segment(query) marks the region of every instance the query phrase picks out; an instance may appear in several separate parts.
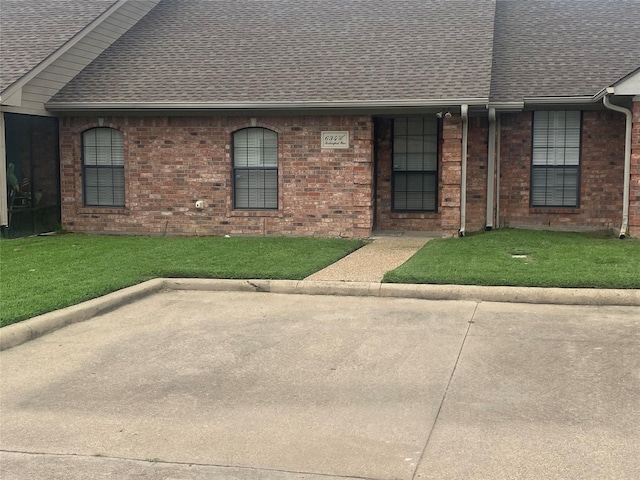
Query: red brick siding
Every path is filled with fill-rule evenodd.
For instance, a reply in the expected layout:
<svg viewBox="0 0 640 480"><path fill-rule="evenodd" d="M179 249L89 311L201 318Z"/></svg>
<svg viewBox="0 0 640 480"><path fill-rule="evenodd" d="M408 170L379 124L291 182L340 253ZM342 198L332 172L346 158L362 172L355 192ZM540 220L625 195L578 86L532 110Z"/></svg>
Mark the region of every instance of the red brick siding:
<svg viewBox="0 0 640 480"><path fill-rule="evenodd" d="M569 229L584 228L620 228L622 213L622 205L624 158L624 116L609 111L584 111L582 129L580 208L531 208L529 198L531 161L532 113L528 112L501 115L500 138L500 207L499 218L500 226L565 228Z"/></svg>
<svg viewBox="0 0 640 480"><path fill-rule="evenodd" d="M488 118L471 117L469 121L468 136L467 181L466 226L466 231L477 231L483 229L486 223L487 168L488 154Z"/></svg>
<svg viewBox="0 0 640 480"><path fill-rule="evenodd" d="M630 194L629 219L629 235L637 238L640 237L640 102L634 102L633 107L632 143L631 147Z"/></svg>
<svg viewBox="0 0 640 480"><path fill-rule="evenodd" d="M62 209L63 227L71 230L90 232L206 235L232 234L365 237L373 229L373 121L369 116L259 117L255 124L279 133L279 211L236 211L232 210L231 136L233 131L253 125L248 117L113 117L104 119L104 124L124 132L126 149L126 205L125 209L85 208L82 202L81 132L98 125L98 118L74 117L60 119ZM583 112L581 204L579 209L551 209L529 208L531 146L531 113L502 114L500 130L501 169L499 226L542 227L619 227L621 222L624 139L624 117L614 112ZM438 213L397 213L391 211L391 119L375 119L376 167L376 228L382 230L457 232L460 226L461 122L459 115L443 121L440 143ZM487 138L488 122L485 118L470 118L467 182L467 231L478 230L484 226L486 213ZM640 106L635 102L630 217L630 234L640 237ZM345 130L350 132L351 149L321 150L320 135L323 130ZM201 212L195 209L195 200L204 200L206 207Z"/></svg>
<svg viewBox="0 0 640 480"><path fill-rule="evenodd" d="M441 224L441 228L447 232L456 233L460 228L461 182L461 159L462 137L462 121L459 116L455 116L449 119L444 119L442 129L441 166L441 180L442 184L440 202Z"/></svg>
<svg viewBox="0 0 640 480"><path fill-rule="evenodd" d="M438 200L439 204L437 212L392 212L392 120L380 118L375 119L376 167L376 221L375 228L379 230L398 231L432 231L452 234L458 231L460 226L460 180L461 158L461 122L459 116L455 116L450 119L444 119L441 131L438 188Z"/></svg>
<svg viewBox="0 0 640 480"><path fill-rule="evenodd" d="M82 194L81 134L84 130L98 126L98 118L80 117L63 118L60 125L62 210L63 227L73 231L94 232L197 235L266 235L366 237L371 233L373 219L372 206L372 138L373 126L369 116L259 117L254 125L271 129L279 133L279 209L275 211L254 211L232 210L231 136L233 131L253 125L251 119L242 117L106 117L103 125L121 130L125 139L126 208L120 209L83 207ZM320 149L321 131L350 131L350 149ZM200 211L195 209L195 200L204 200L205 208Z"/></svg>

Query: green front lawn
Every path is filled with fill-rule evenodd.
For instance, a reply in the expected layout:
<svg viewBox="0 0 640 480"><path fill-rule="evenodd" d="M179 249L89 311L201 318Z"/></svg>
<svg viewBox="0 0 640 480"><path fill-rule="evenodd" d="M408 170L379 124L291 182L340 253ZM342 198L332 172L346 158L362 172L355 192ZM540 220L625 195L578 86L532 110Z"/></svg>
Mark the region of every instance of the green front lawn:
<svg viewBox="0 0 640 480"><path fill-rule="evenodd" d="M70 305L157 277L301 279L341 258L365 243L355 240L298 238L136 237L63 235L0 241L0 326ZM502 229L490 232L470 235L461 239L433 239L404 265L385 274L384 282L565 287L640 288L640 239L620 240L610 234L584 234Z"/></svg>
<svg viewBox="0 0 640 480"><path fill-rule="evenodd" d="M494 231L470 235L461 239L435 239L428 242L418 253L402 266L386 274L383 281L393 283L420 283L517 286L621 288L640 288L640 239L621 240L609 233L603 232L587 234L504 229Z"/></svg>
<svg viewBox="0 0 640 480"><path fill-rule="evenodd" d="M211 237L186 238L182 237L137 237L63 235L36 237L0 241L0 326L5 325L89 299L157 277L169 277L301 279L341 258L365 243L353 240L297 238Z"/></svg>

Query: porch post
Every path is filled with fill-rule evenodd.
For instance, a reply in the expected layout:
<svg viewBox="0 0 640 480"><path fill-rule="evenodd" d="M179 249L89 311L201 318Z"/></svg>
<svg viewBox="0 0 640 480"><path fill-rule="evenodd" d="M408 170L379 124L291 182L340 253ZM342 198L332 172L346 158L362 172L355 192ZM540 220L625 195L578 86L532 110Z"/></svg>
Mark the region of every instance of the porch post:
<svg viewBox="0 0 640 480"><path fill-rule="evenodd" d="M4 114L0 109L0 226L8 226L7 192L7 171L6 156L5 133L5 127Z"/></svg>
<svg viewBox="0 0 640 480"><path fill-rule="evenodd" d="M353 203L356 217L353 226L353 235L357 237L368 237L372 234L374 222L374 157L374 131L373 116L358 119L358 125L362 127L366 126L366 131L363 127L358 133L359 139L354 136L352 148L361 155L354 155L353 188Z"/></svg>
<svg viewBox="0 0 640 480"><path fill-rule="evenodd" d="M640 96L633 98L632 115L632 128L631 151L630 173L629 196L629 235L636 238L640 238Z"/></svg>

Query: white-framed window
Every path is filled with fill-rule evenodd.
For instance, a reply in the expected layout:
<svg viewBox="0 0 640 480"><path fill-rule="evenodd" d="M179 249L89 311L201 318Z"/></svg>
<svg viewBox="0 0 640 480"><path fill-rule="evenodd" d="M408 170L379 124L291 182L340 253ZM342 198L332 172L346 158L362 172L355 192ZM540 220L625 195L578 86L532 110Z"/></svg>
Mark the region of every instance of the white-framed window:
<svg viewBox="0 0 640 480"><path fill-rule="evenodd" d="M581 111L536 111L533 115L533 133L531 187L531 207L579 207L580 162L581 150Z"/></svg>
<svg viewBox="0 0 640 480"><path fill-rule="evenodd" d="M434 117L405 117L394 119L393 136L393 165L392 194L394 211L426 211L433 212L437 210L438 172L438 120Z"/></svg>
<svg viewBox="0 0 640 480"><path fill-rule="evenodd" d="M124 134L116 129L102 127L86 130L82 135L83 187L85 206L102 206L121 207L125 205L124 170Z"/></svg>
<svg viewBox="0 0 640 480"><path fill-rule="evenodd" d="M276 132L264 128L252 127L233 132L233 196L235 209L267 209L276 210L278 206L278 136Z"/></svg>

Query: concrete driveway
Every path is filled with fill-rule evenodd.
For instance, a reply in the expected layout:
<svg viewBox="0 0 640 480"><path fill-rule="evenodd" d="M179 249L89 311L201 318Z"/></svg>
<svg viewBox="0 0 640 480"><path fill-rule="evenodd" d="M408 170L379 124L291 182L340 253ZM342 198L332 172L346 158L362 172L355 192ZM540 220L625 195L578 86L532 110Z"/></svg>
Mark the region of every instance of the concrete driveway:
<svg viewBox="0 0 640 480"><path fill-rule="evenodd" d="M640 479L640 308L634 307L561 306L388 298L319 296L234 292L168 291L151 296L85 322L78 323L1 353L0 478L5 479L237 479L316 480L332 478L399 479Z"/></svg>

